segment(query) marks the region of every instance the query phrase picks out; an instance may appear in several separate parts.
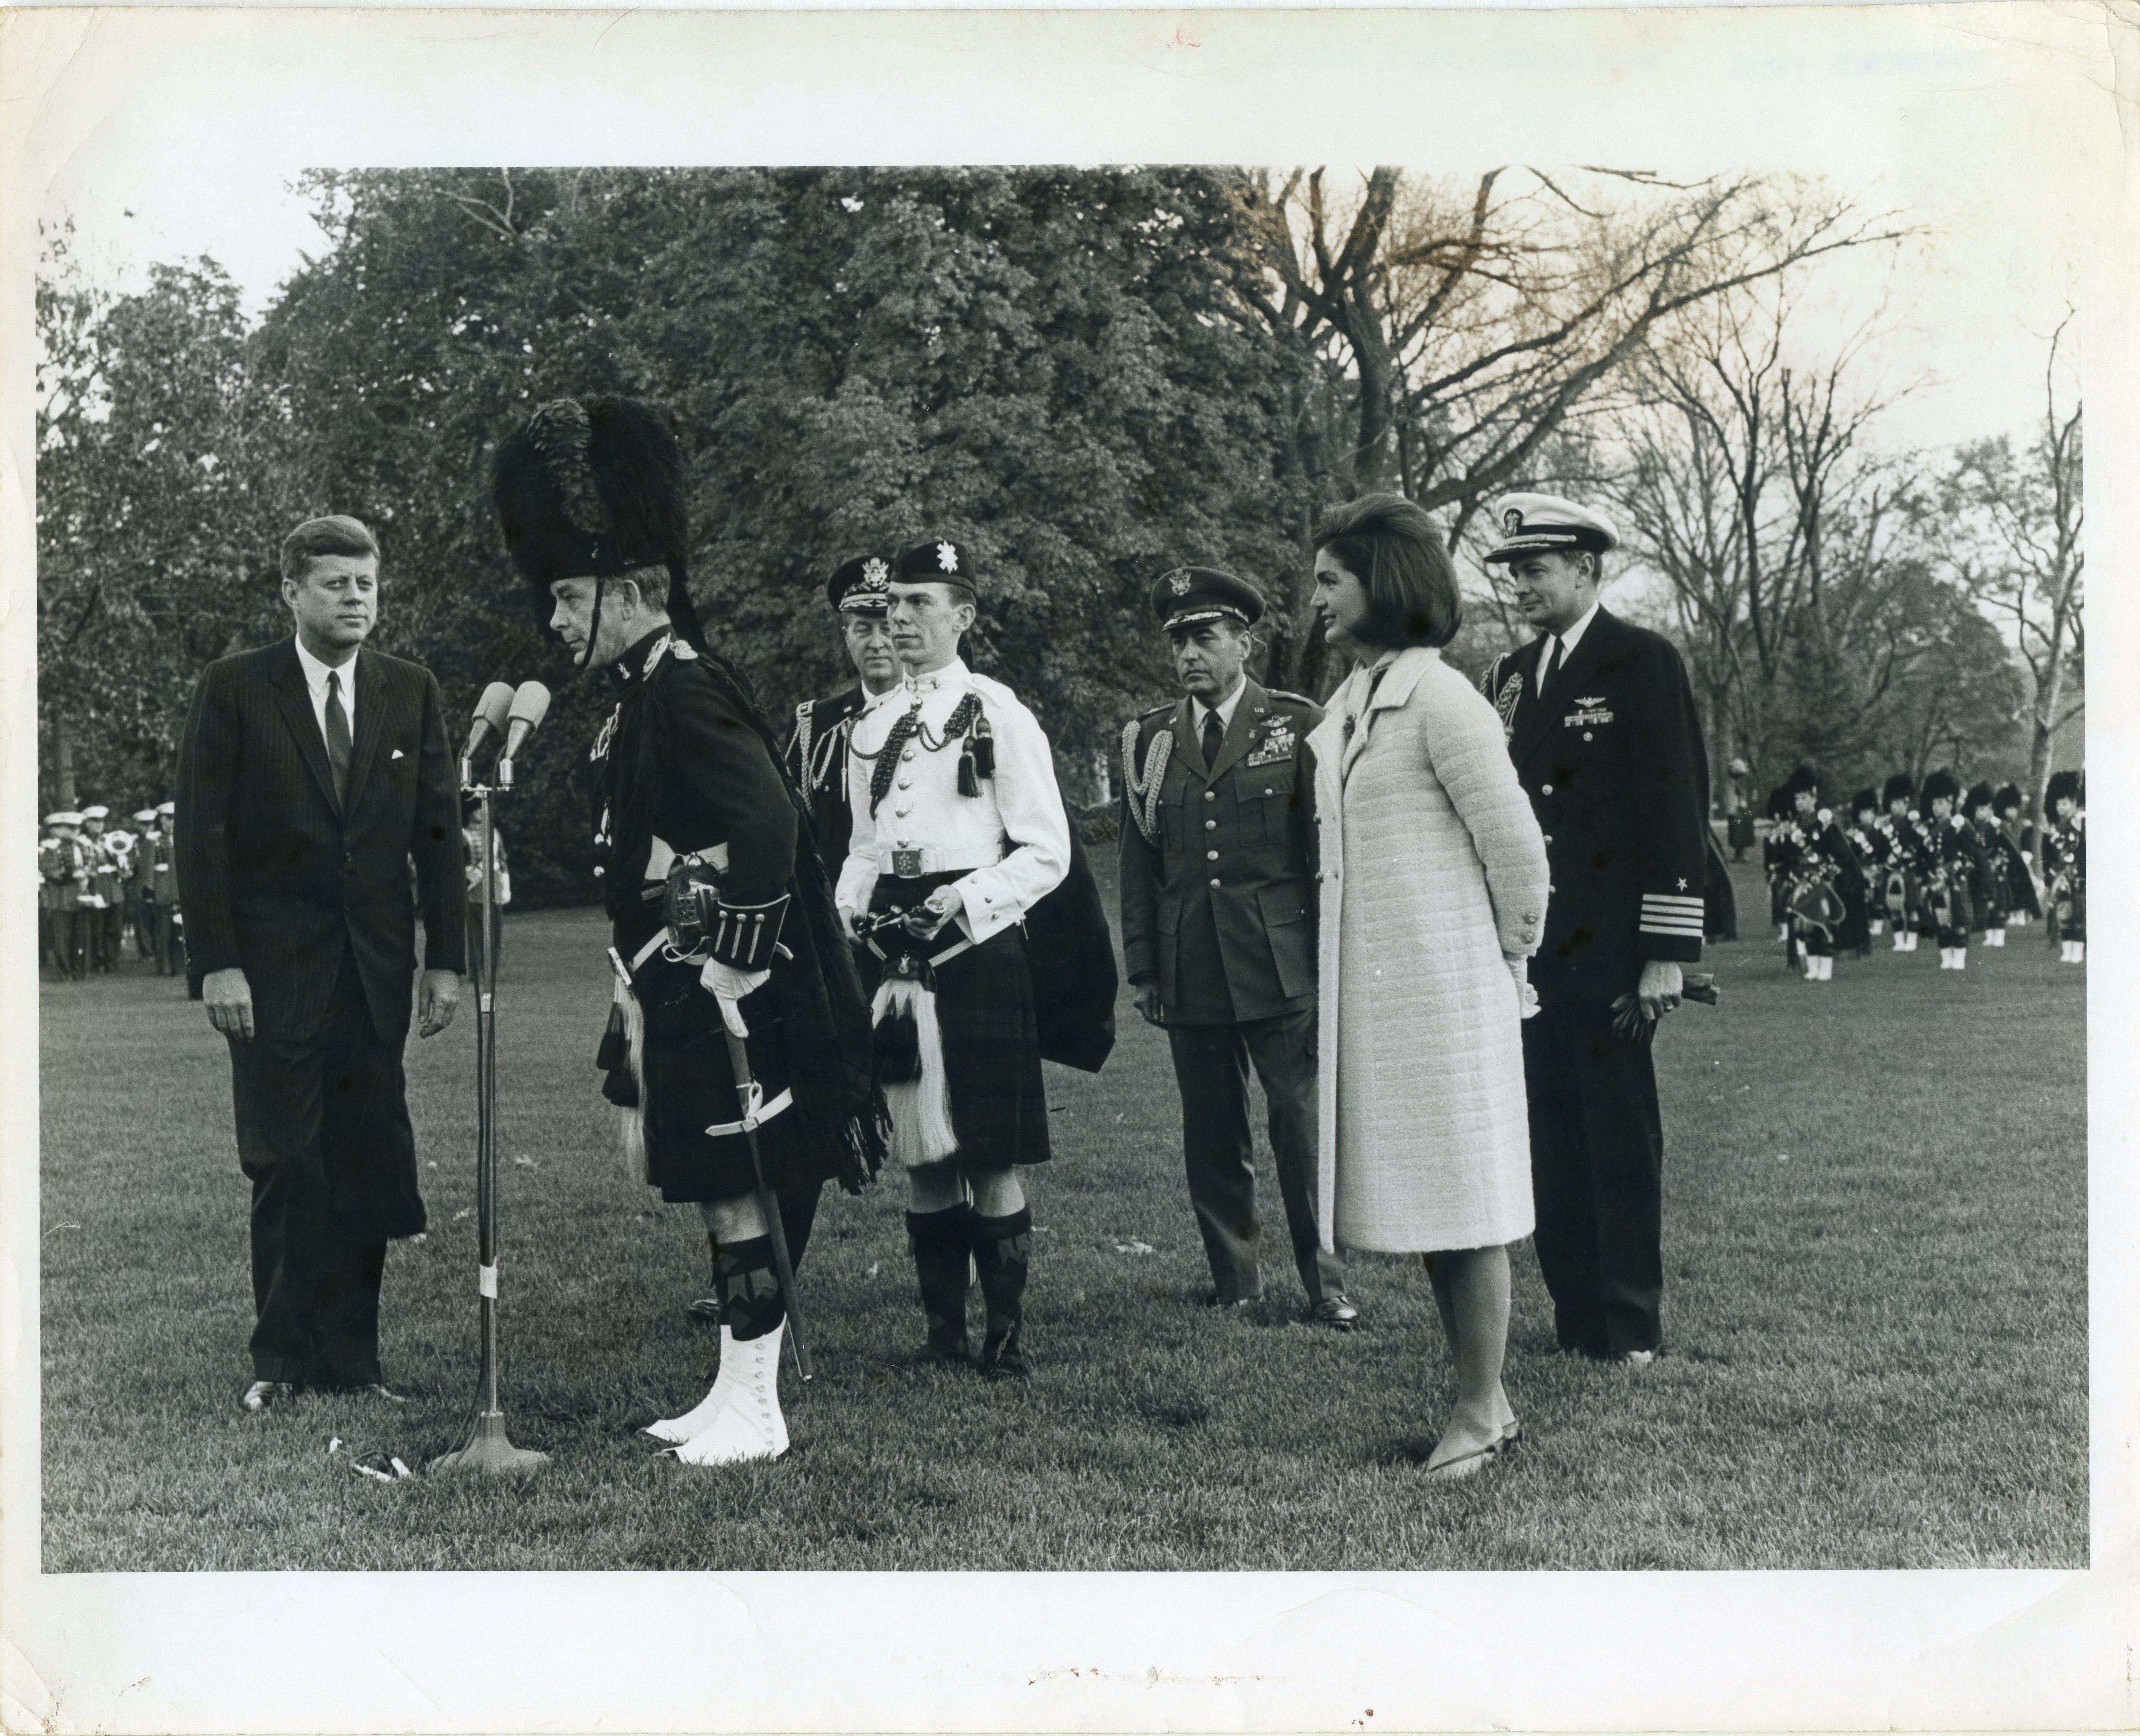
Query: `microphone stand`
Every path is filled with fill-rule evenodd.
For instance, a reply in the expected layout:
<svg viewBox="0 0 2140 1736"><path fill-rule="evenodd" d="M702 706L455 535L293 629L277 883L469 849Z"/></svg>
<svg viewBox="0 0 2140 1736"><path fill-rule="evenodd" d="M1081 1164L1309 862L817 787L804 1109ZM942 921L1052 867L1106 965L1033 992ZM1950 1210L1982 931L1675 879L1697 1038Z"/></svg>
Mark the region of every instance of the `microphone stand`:
<svg viewBox="0 0 2140 1736"><path fill-rule="evenodd" d="M547 1454L515 1446L508 1438L498 1396L497 1073L495 995L497 949L492 944L498 879L493 796L513 787L511 758L499 758L490 785L476 782L470 758L461 761L462 793L477 802L479 847L480 929L476 972L478 1135L477 1165L480 1361L475 1412L462 1446L432 1461L427 1470L433 1474L466 1471L492 1474L533 1473L548 1464Z"/></svg>

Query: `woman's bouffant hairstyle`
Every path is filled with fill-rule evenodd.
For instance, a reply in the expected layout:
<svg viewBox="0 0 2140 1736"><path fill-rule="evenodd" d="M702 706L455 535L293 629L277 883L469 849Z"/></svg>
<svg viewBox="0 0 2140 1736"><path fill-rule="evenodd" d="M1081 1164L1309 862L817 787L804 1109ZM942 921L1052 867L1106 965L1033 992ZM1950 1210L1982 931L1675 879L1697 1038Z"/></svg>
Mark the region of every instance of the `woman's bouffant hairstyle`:
<svg viewBox="0 0 2140 1736"><path fill-rule="evenodd" d="M1415 503L1398 494L1374 493L1328 509L1314 537L1317 551L1327 550L1361 581L1367 596L1367 615L1352 636L1377 647L1445 646L1461 625L1460 594L1455 567L1432 517Z"/></svg>

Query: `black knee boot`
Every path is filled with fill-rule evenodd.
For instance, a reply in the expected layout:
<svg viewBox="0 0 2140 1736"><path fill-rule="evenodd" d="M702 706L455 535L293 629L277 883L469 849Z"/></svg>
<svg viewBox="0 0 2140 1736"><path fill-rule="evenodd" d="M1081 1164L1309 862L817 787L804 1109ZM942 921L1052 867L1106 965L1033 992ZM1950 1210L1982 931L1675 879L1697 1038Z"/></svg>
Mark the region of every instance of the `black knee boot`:
<svg viewBox="0 0 2140 1736"><path fill-rule="evenodd" d="M1029 1208L1023 1209L1001 1219L974 1216L972 1233L975 1267L986 1306L987 1326L979 1367L985 1376L1023 1376L1029 1370L1022 1346L1023 1302L1029 1268L1032 1220Z"/></svg>
<svg viewBox="0 0 2140 1736"><path fill-rule="evenodd" d="M925 1356L940 1361L964 1363L971 1359L965 1316L974 1213L964 1201L953 1207L929 1214L906 1213L906 1223L927 1327Z"/></svg>

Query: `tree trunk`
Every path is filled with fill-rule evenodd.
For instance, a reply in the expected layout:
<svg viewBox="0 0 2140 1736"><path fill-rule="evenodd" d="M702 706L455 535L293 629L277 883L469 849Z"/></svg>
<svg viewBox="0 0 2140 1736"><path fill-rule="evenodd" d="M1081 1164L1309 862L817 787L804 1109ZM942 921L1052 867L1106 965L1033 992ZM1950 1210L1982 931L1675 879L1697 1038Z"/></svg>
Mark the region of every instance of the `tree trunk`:
<svg viewBox="0 0 2140 1736"><path fill-rule="evenodd" d="M73 750L71 735L63 720L56 718L53 723L54 749L56 802L58 810L71 810L76 807L76 795Z"/></svg>

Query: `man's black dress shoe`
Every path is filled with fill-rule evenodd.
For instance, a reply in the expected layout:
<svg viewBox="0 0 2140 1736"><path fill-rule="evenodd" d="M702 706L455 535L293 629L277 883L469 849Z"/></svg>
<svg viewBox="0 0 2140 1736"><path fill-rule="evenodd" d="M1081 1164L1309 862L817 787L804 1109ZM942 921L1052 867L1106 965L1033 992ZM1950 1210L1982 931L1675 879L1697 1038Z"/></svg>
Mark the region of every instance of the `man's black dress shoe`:
<svg viewBox="0 0 2140 1736"><path fill-rule="evenodd" d="M1341 1292L1323 1297L1313 1305L1308 1317L1315 1323L1341 1331L1350 1331L1360 1322L1361 1311Z"/></svg>
<svg viewBox="0 0 2140 1736"><path fill-rule="evenodd" d="M246 1412L257 1414L295 1398L298 1389L292 1382L256 1379L248 1385L241 1401Z"/></svg>

